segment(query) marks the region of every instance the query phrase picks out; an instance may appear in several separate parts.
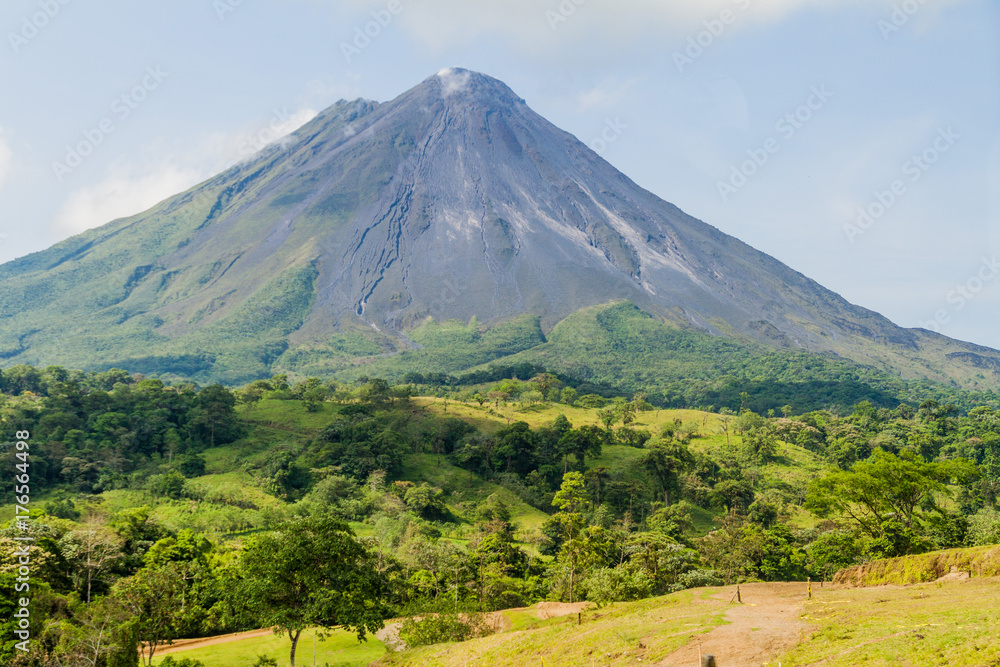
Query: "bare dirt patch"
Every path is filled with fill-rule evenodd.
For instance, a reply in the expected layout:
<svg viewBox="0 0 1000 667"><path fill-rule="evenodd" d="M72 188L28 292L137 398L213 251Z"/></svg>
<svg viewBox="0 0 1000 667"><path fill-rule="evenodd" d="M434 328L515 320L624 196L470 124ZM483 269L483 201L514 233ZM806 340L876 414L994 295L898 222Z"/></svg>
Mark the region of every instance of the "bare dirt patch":
<svg viewBox="0 0 1000 667"><path fill-rule="evenodd" d="M537 616L540 620L544 620L563 617L578 614L585 610L588 605L586 602L576 603L542 602L529 609L535 609Z"/></svg>
<svg viewBox="0 0 1000 667"><path fill-rule="evenodd" d="M789 650L799 643L805 626L801 619L807 594L807 583L749 583L741 586L742 604L733 603L725 615L728 625L716 627L706 634L694 637L690 643L671 654L657 664L661 667L683 667L699 665L699 654L713 654L721 667L759 667L773 658ZM735 592L735 587L728 587L711 597L712 601L728 604Z"/></svg>
<svg viewBox="0 0 1000 667"><path fill-rule="evenodd" d="M171 645L163 647L157 649L156 656L186 651L215 645L241 641L246 639L270 636L274 632L270 629L258 630L219 636L195 639L176 640Z"/></svg>

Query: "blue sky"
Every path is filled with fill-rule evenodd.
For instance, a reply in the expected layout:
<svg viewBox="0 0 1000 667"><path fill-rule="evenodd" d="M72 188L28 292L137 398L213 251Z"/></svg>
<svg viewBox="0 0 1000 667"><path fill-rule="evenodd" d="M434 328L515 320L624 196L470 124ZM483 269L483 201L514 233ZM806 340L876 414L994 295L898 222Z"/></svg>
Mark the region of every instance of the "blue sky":
<svg viewBox="0 0 1000 667"><path fill-rule="evenodd" d="M391 99L444 67L463 66L503 79L543 115L589 144L636 182L686 211L759 248L860 305L879 311L902 326L931 326L950 336L1000 348L1000 76L1000 4L994 0L395 0L181 0L154 3L129 0L7 0L0 16L0 262L35 251L84 229L142 210L253 153L340 98Z"/></svg>

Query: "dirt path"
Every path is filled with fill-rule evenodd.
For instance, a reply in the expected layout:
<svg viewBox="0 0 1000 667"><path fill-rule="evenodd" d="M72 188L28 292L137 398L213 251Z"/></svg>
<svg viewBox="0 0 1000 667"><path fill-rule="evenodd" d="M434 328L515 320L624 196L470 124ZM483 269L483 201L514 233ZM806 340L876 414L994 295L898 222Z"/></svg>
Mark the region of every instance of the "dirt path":
<svg viewBox="0 0 1000 667"><path fill-rule="evenodd" d="M158 648L156 652L157 656L175 653L221 644L241 641L246 639L270 636L273 635L273 631L269 629L264 629L240 633L195 639L176 640L172 645Z"/></svg>
<svg viewBox="0 0 1000 667"><path fill-rule="evenodd" d="M742 604L733 604L724 616L730 624L717 627L706 634L693 638L689 644L671 654L657 664L661 667L696 667L699 663L699 642L702 653L715 655L719 667L760 667L778 655L794 647L800 640L804 625L801 620L805 600L807 596L807 583L760 583L741 585ZM715 595L711 598L728 604L736 590L734 586Z"/></svg>

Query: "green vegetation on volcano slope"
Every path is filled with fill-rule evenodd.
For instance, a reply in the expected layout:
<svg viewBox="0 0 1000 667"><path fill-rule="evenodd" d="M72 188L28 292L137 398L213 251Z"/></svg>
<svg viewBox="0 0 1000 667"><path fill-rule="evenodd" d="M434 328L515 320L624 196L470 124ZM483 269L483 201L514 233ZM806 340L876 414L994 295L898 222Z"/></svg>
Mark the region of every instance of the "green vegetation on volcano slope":
<svg viewBox="0 0 1000 667"><path fill-rule="evenodd" d="M474 323L427 323L413 335L422 347L341 371L336 375L345 379L378 376L437 386L466 386L494 382L515 374L523 379L544 370L556 374L572 386L584 386L583 392L630 395L643 390L651 403L671 407L707 406L752 409L760 413L790 405L797 413L833 407L849 408L862 401L891 409L905 401L915 406L930 399L968 409L981 405L1000 407L1000 396L994 393L970 392L940 383L904 380L834 355L791 350L775 350L756 343L723 338L696 331L683 330L649 315L628 302L583 309L560 322L545 338L533 318L523 317L480 333Z"/></svg>

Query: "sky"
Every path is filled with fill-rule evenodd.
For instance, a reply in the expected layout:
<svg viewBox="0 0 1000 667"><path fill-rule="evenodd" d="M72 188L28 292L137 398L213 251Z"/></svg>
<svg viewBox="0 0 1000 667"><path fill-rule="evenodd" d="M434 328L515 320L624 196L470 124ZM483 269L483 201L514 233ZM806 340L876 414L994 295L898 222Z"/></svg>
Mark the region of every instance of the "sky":
<svg viewBox="0 0 1000 667"><path fill-rule="evenodd" d="M14 259L111 220L137 213L255 153L340 99L390 100L445 67L465 67L502 79L542 115L588 144L638 184L721 230L758 248L859 305L882 313L901 326L929 328L956 338L1000 349L1000 2L989 0L175 0L5 0L0 15L0 262Z"/></svg>

